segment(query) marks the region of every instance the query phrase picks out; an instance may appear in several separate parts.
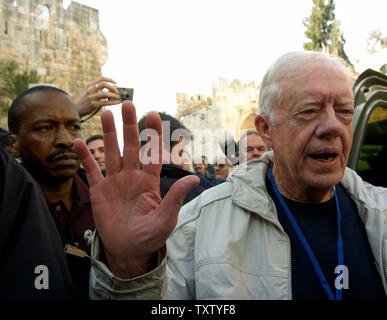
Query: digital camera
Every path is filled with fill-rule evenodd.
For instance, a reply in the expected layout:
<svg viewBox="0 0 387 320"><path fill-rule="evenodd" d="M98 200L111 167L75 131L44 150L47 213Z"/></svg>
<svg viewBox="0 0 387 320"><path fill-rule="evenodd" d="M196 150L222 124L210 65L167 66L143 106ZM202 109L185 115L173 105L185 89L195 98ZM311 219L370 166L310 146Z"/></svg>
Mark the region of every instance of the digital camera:
<svg viewBox="0 0 387 320"><path fill-rule="evenodd" d="M133 93L134 89L132 88L117 87L117 88L119 92L121 101L123 101L127 100L132 101L133 99Z"/></svg>

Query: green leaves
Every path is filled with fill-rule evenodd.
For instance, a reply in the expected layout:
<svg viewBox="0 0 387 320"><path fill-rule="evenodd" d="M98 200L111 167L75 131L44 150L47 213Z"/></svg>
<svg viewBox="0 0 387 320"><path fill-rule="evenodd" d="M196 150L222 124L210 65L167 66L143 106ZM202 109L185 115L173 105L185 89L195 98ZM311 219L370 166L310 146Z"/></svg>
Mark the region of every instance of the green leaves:
<svg viewBox="0 0 387 320"><path fill-rule="evenodd" d="M21 73L17 73L18 64L14 61L0 61L0 94L9 98L13 100L19 95L28 89L29 84L39 82L39 77L37 71L33 70L29 71L24 71Z"/></svg>
<svg viewBox="0 0 387 320"><path fill-rule="evenodd" d="M40 78L36 70L26 71L21 72L23 73L17 73L18 66L15 61L0 61L0 117L5 116L8 112L9 105L4 98L7 98L12 101L13 100L22 93L28 89L30 83L39 83Z"/></svg>
<svg viewBox="0 0 387 320"><path fill-rule="evenodd" d="M334 0L313 0L313 6L311 15L303 20L303 24L307 28L304 35L312 41L308 42L305 42L303 46L305 50L320 51L338 55L351 65L351 64L344 50L345 40L340 29L340 22L335 19L335 13L334 15L335 5Z"/></svg>

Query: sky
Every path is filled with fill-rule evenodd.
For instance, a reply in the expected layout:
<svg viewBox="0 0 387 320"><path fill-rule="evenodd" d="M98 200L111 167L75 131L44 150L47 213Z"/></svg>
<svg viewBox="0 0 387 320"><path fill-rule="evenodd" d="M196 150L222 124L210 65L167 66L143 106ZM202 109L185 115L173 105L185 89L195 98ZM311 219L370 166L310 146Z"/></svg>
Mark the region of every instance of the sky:
<svg viewBox="0 0 387 320"><path fill-rule="evenodd" d="M301 50L306 39L304 35L306 28L302 23L303 19L310 16L313 5L312 0L174 0L78 0L77 2L99 9L100 29L107 40L108 50L108 58L102 69L103 75L112 78L121 86L134 88L133 102L136 107L138 119L147 112L153 110L166 112L174 116L176 111L176 92L198 93L210 95L212 91L212 82L221 77L228 78L229 82L235 79L250 82L260 83L267 68L283 53L294 50ZM336 0L336 19L340 21L346 44L344 49L352 62L363 57L366 51L366 41L370 32L379 29L387 36L387 0ZM118 108L112 108L116 121L120 116Z"/></svg>

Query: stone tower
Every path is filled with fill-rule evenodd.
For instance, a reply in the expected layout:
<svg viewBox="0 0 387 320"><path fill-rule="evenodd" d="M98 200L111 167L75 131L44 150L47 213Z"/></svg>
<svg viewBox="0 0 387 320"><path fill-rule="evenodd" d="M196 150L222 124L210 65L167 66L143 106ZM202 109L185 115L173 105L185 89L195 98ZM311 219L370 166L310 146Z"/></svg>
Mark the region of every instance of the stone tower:
<svg viewBox="0 0 387 320"><path fill-rule="evenodd" d="M195 157L205 154L211 162L219 150L218 145L219 139L223 139L226 134L231 134L237 142L242 130L255 129L254 119L258 113L258 106L259 86L256 86L254 82L243 84L240 80L234 79L230 84L226 78L219 78L217 83L212 82L212 96L207 98L202 95L198 94L188 98L187 94L183 93L177 93L177 110L176 117L192 132L194 139L191 151Z"/></svg>
<svg viewBox="0 0 387 320"><path fill-rule="evenodd" d="M99 28L99 14L98 10L73 2L65 9L62 0L0 0L0 60L5 61L13 60L17 62L19 72L27 70L35 70L39 73L41 83L54 85L66 91L74 100L85 88L87 83L93 80L101 75L101 69L107 58L107 42ZM83 133L85 138L94 133L101 132L99 113L96 116L83 124ZM1 119L0 126L7 129L6 120Z"/></svg>

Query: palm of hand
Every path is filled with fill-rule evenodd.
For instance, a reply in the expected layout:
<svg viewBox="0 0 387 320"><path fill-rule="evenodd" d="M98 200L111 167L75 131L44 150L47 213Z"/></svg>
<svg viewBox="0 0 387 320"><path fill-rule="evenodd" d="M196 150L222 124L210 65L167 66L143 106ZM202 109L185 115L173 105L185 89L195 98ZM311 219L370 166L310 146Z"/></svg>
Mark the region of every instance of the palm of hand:
<svg viewBox="0 0 387 320"><path fill-rule="evenodd" d="M123 278L140 275L148 270L151 258L161 248L176 225L178 212L188 191L200 181L196 176L186 176L175 183L162 201L160 197L159 186L160 181L162 132L161 120L157 113L150 113L147 117L147 127L154 129L158 137L158 144L156 160L139 168L139 161L138 157L140 146L134 105L128 101L122 104L122 112L124 127L124 148L122 158L119 150L113 116L109 110L103 112L101 119L103 128L105 149L105 158L107 177L103 178L98 165L91 155L83 140L77 139L74 144L77 153L85 169L90 187L90 196L92 205L94 221L99 235L103 243L108 264L114 274Z"/></svg>
<svg viewBox="0 0 387 320"><path fill-rule="evenodd" d="M132 173L124 172L117 173L112 177L107 177L91 189L94 217L98 232L102 239L107 239L104 243L105 249L112 254L121 254L116 250L128 252L128 250L136 256L143 256L150 255L161 248L154 240L153 235L158 228L163 228L158 210L161 202L159 191L159 178L151 176L145 172L138 170ZM167 234L167 229L163 233ZM111 235L106 238L105 235Z"/></svg>

